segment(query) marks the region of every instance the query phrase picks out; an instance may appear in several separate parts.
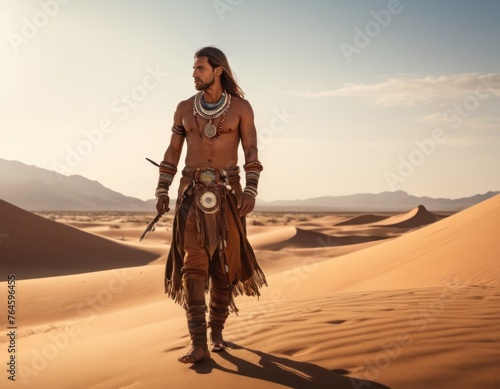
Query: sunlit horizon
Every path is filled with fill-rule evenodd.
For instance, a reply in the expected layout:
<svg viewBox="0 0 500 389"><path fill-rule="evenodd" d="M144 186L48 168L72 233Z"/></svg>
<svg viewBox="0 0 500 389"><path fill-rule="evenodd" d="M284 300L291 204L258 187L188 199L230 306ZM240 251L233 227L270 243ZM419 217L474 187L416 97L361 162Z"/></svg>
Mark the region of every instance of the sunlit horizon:
<svg viewBox="0 0 500 389"><path fill-rule="evenodd" d="M260 158L264 166L258 197L266 201L404 190L411 195L450 198L466 197L500 189L500 115L497 110L500 94L500 42L500 28L495 19L500 3L459 1L429 2L396 1L348 2L344 1L232 2L93 1L1 2L2 63L0 101L1 158L13 160L66 174L84 176L120 193L145 200L153 198L158 172L144 157L159 161L168 145L173 113L178 102L195 94L191 76L194 52L202 46L215 45L224 51L255 113Z"/></svg>

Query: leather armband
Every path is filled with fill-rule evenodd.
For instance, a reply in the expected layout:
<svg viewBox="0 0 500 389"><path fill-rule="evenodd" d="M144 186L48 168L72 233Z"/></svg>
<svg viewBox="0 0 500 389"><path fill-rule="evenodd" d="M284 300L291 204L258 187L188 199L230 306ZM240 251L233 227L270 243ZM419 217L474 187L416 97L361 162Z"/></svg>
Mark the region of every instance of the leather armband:
<svg viewBox="0 0 500 389"><path fill-rule="evenodd" d="M186 137L186 131L182 124L178 124L174 123L171 130L172 130L173 133Z"/></svg>
<svg viewBox="0 0 500 389"><path fill-rule="evenodd" d="M165 161L161 161L159 169L159 177L158 184L157 188L155 192L155 196L158 197L164 195L168 196L168 191L170 186L177 171L177 167L175 165Z"/></svg>
<svg viewBox="0 0 500 389"><path fill-rule="evenodd" d="M252 161L243 165L246 175L246 185L243 192L244 194L248 194L255 198L256 198L258 193L257 188L258 190L258 184L260 176L260 173L263 169L263 165L258 161Z"/></svg>

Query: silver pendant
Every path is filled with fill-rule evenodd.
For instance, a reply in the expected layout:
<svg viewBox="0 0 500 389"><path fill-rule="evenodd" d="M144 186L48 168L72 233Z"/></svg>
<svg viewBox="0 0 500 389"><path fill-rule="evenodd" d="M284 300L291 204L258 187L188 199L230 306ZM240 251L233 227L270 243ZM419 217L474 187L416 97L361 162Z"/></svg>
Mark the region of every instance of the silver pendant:
<svg viewBox="0 0 500 389"><path fill-rule="evenodd" d="M204 130L204 132L207 138L211 138L215 136L217 132L217 128L216 127L213 123L209 122L205 125Z"/></svg>

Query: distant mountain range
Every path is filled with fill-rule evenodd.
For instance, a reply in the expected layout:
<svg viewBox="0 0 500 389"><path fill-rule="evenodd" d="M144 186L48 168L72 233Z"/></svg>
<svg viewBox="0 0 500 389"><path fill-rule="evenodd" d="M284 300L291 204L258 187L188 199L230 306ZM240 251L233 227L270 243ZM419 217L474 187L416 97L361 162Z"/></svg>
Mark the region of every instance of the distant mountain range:
<svg viewBox="0 0 500 389"><path fill-rule="evenodd" d="M436 212L456 212L464 209L500 194L500 192L489 192L468 197L456 199L421 197L414 196L402 191L396 191L394 192L384 192L376 194L365 193L342 196L327 196L301 200L281 200L262 203L259 204L258 210L263 211L337 211L366 212L395 212L406 211L423 204L428 210Z"/></svg>
<svg viewBox="0 0 500 389"><path fill-rule="evenodd" d="M107 188L98 182L91 180L79 175L65 176L53 171L29 165L16 161L11 161L0 158L0 198L21 208L32 211L114 211L155 212L154 199L145 201L125 195ZM297 212L332 211L351 211L356 212L377 211L381 212L400 211L405 211L421 205L432 211L451 212L462 210L496 195L500 192L490 192L460 199L453 199L422 197L413 196L403 191L397 191L374 194L356 194L344 196L327 196L301 200L257 201L256 211L293 211ZM175 201L171 198L171 207Z"/></svg>
<svg viewBox="0 0 500 389"><path fill-rule="evenodd" d="M79 175L64 176L56 172L14 161L0 159L0 198L21 208L32 211L155 211L154 200L145 201L122 194L105 187L97 181L91 180Z"/></svg>

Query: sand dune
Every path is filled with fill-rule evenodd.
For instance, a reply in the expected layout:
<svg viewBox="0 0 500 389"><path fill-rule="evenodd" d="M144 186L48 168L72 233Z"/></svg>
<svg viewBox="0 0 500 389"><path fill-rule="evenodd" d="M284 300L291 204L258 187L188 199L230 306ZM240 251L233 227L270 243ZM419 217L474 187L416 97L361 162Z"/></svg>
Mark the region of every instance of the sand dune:
<svg viewBox="0 0 500 389"><path fill-rule="evenodd" d="M142 265L146 264L156 259L157 255L139 248L122 245L114 241L84 232L80 230L33 214L23 210L4 201L0 200L0 233L3 237L0 243L0 253L3 261L9 261L9 272L15 273L18 279L29 278L47 277ZM0 280L6 280L6 273L2 272Z"/></svg>
<svg viewBox="0 0 500 389"><path fill-rule="evenodd" d="M255 250L265 250L269 247L275 246L292 238L296 233L296 228L292 226L250 226L246 229L249 236L249 240Z"/></svg>
<svg viewBox="0 0 500 389"><path fill-rule="evenodd" d="M315 226L319 225L328 226L333 226L346 219L346 217L342 215L334 214L328 214L323 216L317 217L311 217L311 215L305 215L300 219L293 224L300 226Z"/></svg>
<svg viewBox="0 0 500 389"><path fill-rule="evenodd" d="M336 226L356 225L363 224L369 224L373 223L378 222L387 218L386 216L367 214L368 215L363 215L357 216L336 224Z"/></svg>
<svg viewBox="0 0 500 389"><path fill-rule="evenodd" d="M486 201L445 219L387 242L328 261L315 264L315 258L310 258L309 268L315 267L314 274L301 281L300 293L292 293L293 296L302 296L322 292L342 292L434 287L446 285L452 280L458 280L462 283L492 284L500 280L500 242L498 235L500 228L500 195ZM291 291L286 286L286 278L282 278L279 287Z"/></svg>
<svg viewBox="0 0 500 389"><path fill-rule="evenodd" d="M366 224L372 224L378 226L384 226L398 228L415 228L430 224L442 219L443 217L428 211L423 205L414 208L407 212L401 214L390 216L386 216L370 214L359 215L337 223L336 226L352 226Z"/></svg>
<svg viewBox="0 0 500 389"><path fill-rule="evenodd" d="M419 205L406 213L389 217L377 222L376 225L382 226L402 228L416 228L433 223L443 218L436 214L429 212L423 205Z"/></svg>
<svg viewBox="0 0 500 389"><path fill-rule="evenodd" d="M265 249L270 250L277 250L299 248L315 248L350 245L386 239L388 238L388 236L366 235L333 236L319 232L296 228L295 235L288 239L278 243L268 245Z"/></svg>
<svg viewBox="0 0 500 389"><path fill-rule="evenodd" d="M291 361L295 361L296 384L288 387L303 388L313 387L326 388L336 387L335 375L314 377L308 385L301 378L310 374L306 366L317 366L327 371L353 377L352 387L376 387L376 384L364 385L356 379L364 379L396 389L447 388L498 388L500 383L497 372L500 361L498 346L500 339L500 286L451 285L447 287L370 291L350 293L305 293L306 297L296 298L287 297L279 287L275 286L275 297L241 306L242 315L238 318L231 317L227 337L239 345L258 350L268 360L279 362L278 356L284 359L280 366L291 370ZM255 376L259 377L258 363L254 360ZM310 276L318 282L323 282L317 278L319 271ZM238 350L231 350L229 354L239 356ZM303 293L310 286L298 286ZM276 277L272 276L271 282L275 285Z"/></svg>
<svg viewBox="0 0 500 389"><path fill-rule="evenodd" d="M331 255L336 246L317 247L317 239L336 238L325 233L288 225L257 225L248 227L254 243L262 248L281 247L278 251L255 249L268 257L265 262L269 287L263 289L261 299L238 297L240 316L230 315L225 333L231 349L221 354L212 354L211 360L189 367L175 361L188 343L184 310L162 295L163 265L128 267L121 275L121 285L115 270L18 281L20 326L18 381L12 387L92 389L229 387L248 388L435 388L499 388L498 376L500 331L500 240L500 195L457 214L376 245L360 244L363 249L340 256ZM411 221L409 229L420 226L423 210L416 209L389 220L393 226ZM288 268L271 265L272 261L290 261ZM344 237L355 231L356 224L347 224ZM0 347L5 349L7 336L1 332ZM11 236L0 235L0 248ZM0 234L12 233L0 227ZM330 231L342 231L342 225ZM134 248L130 241L126 249Z"/></svg>

